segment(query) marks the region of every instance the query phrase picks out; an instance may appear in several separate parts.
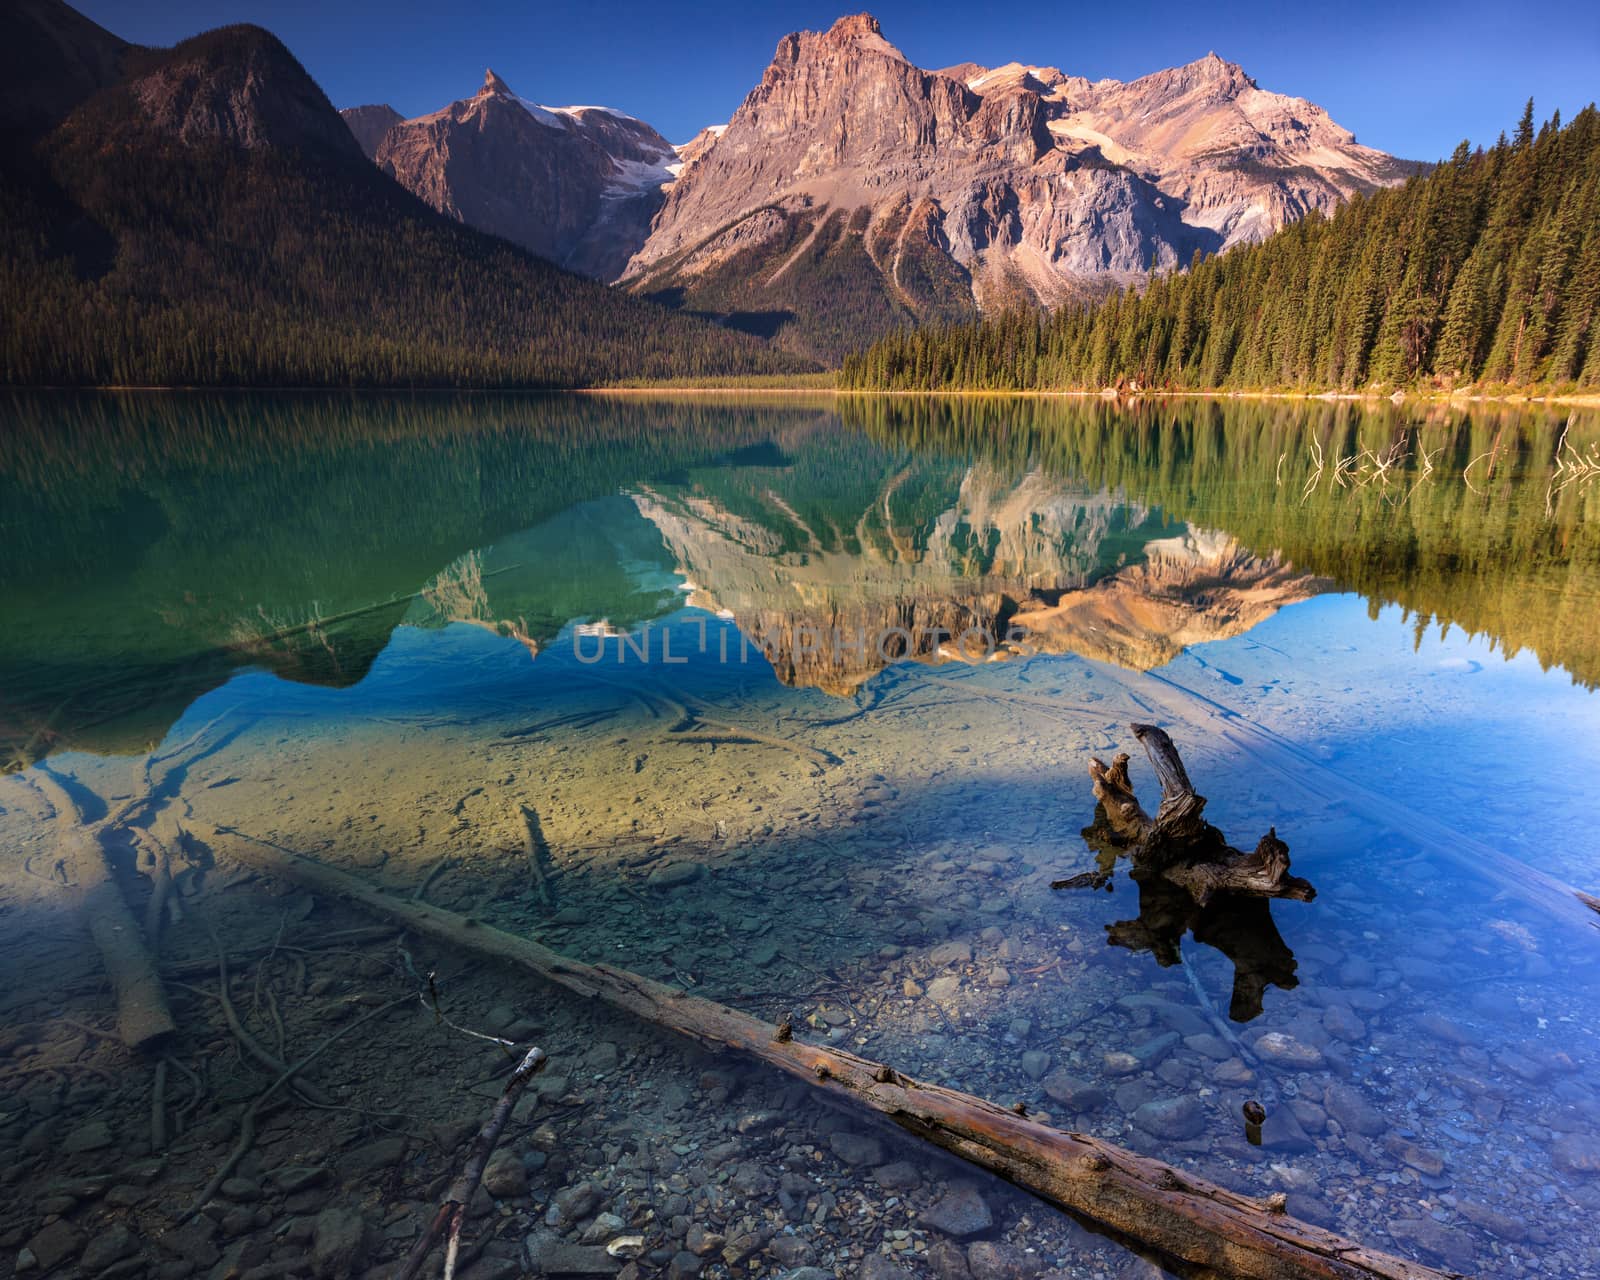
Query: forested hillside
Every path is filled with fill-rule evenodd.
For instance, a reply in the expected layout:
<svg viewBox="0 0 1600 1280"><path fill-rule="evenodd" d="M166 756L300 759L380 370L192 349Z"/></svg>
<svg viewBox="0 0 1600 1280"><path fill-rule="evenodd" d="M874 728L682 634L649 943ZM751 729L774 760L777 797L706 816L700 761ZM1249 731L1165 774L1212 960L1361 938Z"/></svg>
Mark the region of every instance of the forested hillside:
<svg viewBox="0 0 1600 1280"><path fill-rule="evenodd" d="M1313 215L1257 245L1194 261L1186 272L1157 277L1094 306L1008 313L974 324L893 334L844 362L842 386L867 389L1232 388L1376 388L1479 385L1600 386L1600 114L1592 104L1564 128L1556 116L1535 134L1531 102L1514 136L1478 152L1462 144L1447 162L1397 188L1355 198L1329 219Z"/></svg>
<svg viewBox="0 0 1600 1280"><path fill-rule="evenodd" d="M131 50L117 82L99 89L39 136L7 135L0 166L0 382L25 385L104 384L541 387L604 383L620 379L785 373L814 366L753 339L580 279L513 246L435 214L368 163L320 90L277 39L257 28L235 27L205 34L169 50ZM33 72L48 78L51 49L41 49Z"/></svg>

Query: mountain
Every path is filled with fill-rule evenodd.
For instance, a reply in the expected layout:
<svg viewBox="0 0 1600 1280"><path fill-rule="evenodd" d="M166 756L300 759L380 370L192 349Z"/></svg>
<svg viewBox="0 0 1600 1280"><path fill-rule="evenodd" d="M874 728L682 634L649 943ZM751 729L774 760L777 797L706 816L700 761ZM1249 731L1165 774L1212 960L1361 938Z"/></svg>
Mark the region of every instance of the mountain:
<svg viewBox="0 0 1600 1280"><path fill-rule="evenodd" d="M50 103L0 159L0 379L15 384L353 385L564 386L627 378L793 371L797 363L751 339L612 291L432 211L375 168L318 86L274 35L254 26L223 27L162 51L129 46L52 0L26 0L3 20L6 32L26 42L6 52L20 78L6 85L8 101Z"/></svg>
<svg viewBox="0 0 1600 1280"><path fill-rule="evenodd" d="M376 104L344 109L340 113L365 155L372 160L375 156L378 148L391 128L405 119L393 107L386 104Z"/></svg>
<svg viewBox="0 0 1600 1280"><path fill-rule="evenodd" d="M855 388L944 390L1170 386L1190 389L1463 387L1469 385L1570 388L1600 386L1600 111L1589 105L1564 128L1555 119L1536 132L1530 103L1514 137L1475 154L1463 142L1451 159L1403 186L1345 205L1330 218L1308 218L1264 240L1086 310L1062 311L1049 318L1014 313L946 331L887 335L863 354L845 360L841 383Z"/></svg>
<svg viewBox="0 0 1600 1280"><path fill-rule="evenodd" d="M785 683L847 697L893 660L984 661L989 646L1014 636L1006 653L1074 653L1144 671L1168 663L1189 645L1240 635L1283 608L1329 589L1332 583L1298 571L1277 555L1255 556L1224 532L1173 528L1162 516L1112 495L1032 471L1018 477L977 464L942 480L913 464L886 475L867 508L825 530L803 524L795 502L770 488L733 510L702 490L638 489L631 494L640 514L656 527L679 575L695 586L685 602L729 617ZM928 493L948 492L949 502L912 525L889 519L893 503L932 479ZM804 543L786 546L784 534L799 528Z"/></svg>
<svg viewBox="0 0 1600 1280"><path fill-rule="evenodd" d="M690 309L716 313L822 359L835 359L863 336L921 321L952 320L1019 303L1054 305L1111 287L1263 235L1312 210L1330 211L1350 196L1400 180L1407 166L1362 145L1312 103L1261 90L1240 68L1215 56L1127 83L1068 76L1053 68L1013 64L992 70L969 64L940 71L920 70L886 39L875 18L861 14L841 19L826 33L803 32L783 38L767 71L722 131L681 174L623 278L632 289Z"/></svg>
<svg viewBox="0 0 1600 1280"><path fill-rule="evenodd" d="M362 144L380 168L434 209L510 241L573 270L608 281L616 277L641 245L680 164L676 150L649 125L606 107L544 107L517 96L491 69L477 94L414 120L390 120L378 134L377 124L388 107L357 107L344 113L353 133L375 142Z"/></svg>
<svg viewBox="0 0 1600 1280"><path fill-rule="evenodd" d="M53 127L84 99L121 79L124 61L134 47L57 0L9 0L0 10L0 132L23 139Z"/></svg>

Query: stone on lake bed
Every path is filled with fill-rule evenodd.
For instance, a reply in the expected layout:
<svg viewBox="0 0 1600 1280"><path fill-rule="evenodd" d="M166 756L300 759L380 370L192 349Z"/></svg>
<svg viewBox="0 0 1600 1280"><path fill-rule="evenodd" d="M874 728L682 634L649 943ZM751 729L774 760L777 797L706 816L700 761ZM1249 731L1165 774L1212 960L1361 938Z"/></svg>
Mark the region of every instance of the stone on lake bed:
<svg viewBox="0 0 1600 1280"><path fill-rule="evenodd" d="M828 1141L831 1150L841 1161L850 1166L875 1166L884 1163L885 1157L882 1143L874 1136L844 1131L838 1131L829 1135Z"/></svg>
<svg viewBox="0 0 1600 1280"><path fill-rule="evenodd" d="M660 889L674 888L697 880L706 872L703 864L692 862L669 862L653 870L648 876L646 882L649 887Z"/></svg>
<svg viewBox="0 0 1600 1280"><path fill-rule="evenodd" d="M967 1260L970 1273L975 1280L1030 1280L1043 1270L1043 1262L1038 1256L1013 1245L992 1241L977 1241L968 1247Z"/></svg>
<svg viewBox="0 0 1600 1280"><path fill-rule="evenodd" d="M921 1212L918 1219L920 1224L956 1237L971 1235L988 1230L993 1224L993 1218L987 1203L974 1187L958 1187Z"/></svg>
<svg viewBox="0 0 1600 1280"><path fill-rule="evenodd" d="M928 986L926 990L928 997L937 1000L951 999L960 991L960 978L954 975L945 975L933 980Z"/></svg>
<svg viewBox="0 0 1600 1280"><path fill-rule="evenodd" d="M1217 1036L1208 1032L1184 1037L1184 1043L1186 1047L1205 1058L1215 1061L1225 1061L1233 1056L1233 1049Z"/></svg>
<svg viewBox="0 0 1600 1280"><path fill-rule="evenodd" d="M1061 1070L1056 1070L1041 1081L1045 1094L1072 1112L1094 1111L1104 1105L1107 1096L1104 1090L1095 1084L1084 1081Z"/></svg>
<svg viewBox="0 0 1600 1280"><path fill-rule="evenodd" d="M502 1148L491 1155L484 1172L482 1182L489 1194L497 1199L522 1196L528 1191L527 1171L520 1158L510 1149Z"/></svg>
<svg viewBox="0 0 1600 1280"><path fill-rule="evenodd" d="M1382 1116L1359 1091L1348 1085L1335 1083L1329 1085L1324 1092L1323 1105L1328 1115L1340 1124L1343 1129L1370 1137L1383 1133L1389 1127Z"/></svg>
<svg viewBox="0 0 1600 1280"><path fill-rule="evenodd" d="M938 967L948 967L953 965L970 963L972 959L972 949L966 942L948 942L933 948L928 955L928 962Z"/></svg>
<svg viewBox="0 0 1600 1280"><path fill-rule="evenodd" d="M920 1185L922 1178L916 1166L907 1161L896 1161L878 1166L872 1171L872 1178L885 1190L896 1192L908 1191Z"/></svg>
<svg viewBox="0 0 1600 1280"><path fill-rule="evenodd" d="M1031 1079L1038 1081L1047 1073L1051 1061L1049 1054L1038 1050L1029 1050L1022 1054L1020 1060L1021 1069Z"/></svg>
<svg viewBox="0 0 1600 1280"><path fill-rule="evenodd" d="M139 1250L139 1240L123 1223L113 1223L90 1239L79 1260L79 1266L87 1275L96 1275Z"/></svg>
<svg viewBox="0 0 1600 1280"><path fill-rule="evenodd" d="M1205 1129L1205 1110L1198 1100L1189 1095L1145 1102L1135 1110L1132 1117L1135 1125L1152 1136L1168 1140L1184 1140L1196 1137Z"/></svg>
<svg viewBox="0 0 1600 1280"><path fill-rule="evenodd" d="M1253 1048L1258 1055L1276 1064L1298 1070L1312 1070L1324 1065L1325 1059L1319 1050L1284 1032L1268 1032L1257 1039Z"/></svg>
<svg viewBox="0 0 1600 1280"><path fill-rule="evenodd" d="M355 1210L339 1206L330 1206L317 1215L314 1223L311 1254L313 1269L319 1276L329 1278L351 1276L359 1270L367 1249L367 1229L362 1215Z"/></svg>
<svg viewBox="0 0 1600 1280"><path fill-rule="evenodd" d="M606 1247L598 1245L587 1246L569 1242L550 1234L536 1233L527 1237L526 1248L532 1273L542 1275L614 1275L623 1268L623 1260L610 1254Z"/></svg>
<svg viewBox="0 0 1600 1280"><path fill-rule="evenodd" d="M1557 1168L1568 1174L1591 1177L1600 1175L1600 1139L1591 1134L1579 1134L1567 1135L1555 1142L1551 1149L1552 1158Z"/></svg>
<svg viewBox="0 0 1600 1280"><path fill-rule="evenodd" d="M112 1145L113 1137L107 1124L102 1120L93 1120L75 1129L66 1136L61 1145L63 1151L69 1154L77 1154L105 1148Z"/></svg>
<svg viewBox="0 0 1600 1280"><path fill-rule="evenodd" d="M1104 1066L1109 1075L1130 1075L1142 1070L1151 1069L1160 1063L1181 1040L1177 1032L1168 1032L1143 1043L1130 1051L1112 1051L1104 1054Z"/></svg>
<svg viewBox="0 0 1600 1280"><path fill-rule="evenodd" d="M27 1248L34 1256L40 1269L48 1271L78 1254L84 1243L83 1236L75 1227L63 1220L59 1219L41 1229L28 1240Z"/></svg>

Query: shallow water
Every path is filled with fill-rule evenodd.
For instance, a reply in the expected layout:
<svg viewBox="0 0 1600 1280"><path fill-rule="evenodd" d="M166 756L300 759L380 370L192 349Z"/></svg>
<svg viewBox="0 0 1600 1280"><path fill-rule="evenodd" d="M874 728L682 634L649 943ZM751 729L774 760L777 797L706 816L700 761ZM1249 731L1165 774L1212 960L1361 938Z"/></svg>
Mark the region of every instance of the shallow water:
<svg viewBox="0 0 1600 1280"><path fill-rule="evenodd" d="M41 770L66 783L86 822L137 802L104 836L136 917L145 914L153 833L210 822L316 857L591 960L607 959L843 1043L914 1074L1004 1101L1253 1192L1288 1191L1291 1212L1389 1250L1481 1275L1600 1275L1599 920L1572 891L1600 892L1591 800L1600 753L1600 423L1531 414L1261 404L518 398L149 397L17 398L4 403L0 662L2 1039L14 1061L0 1131L13 1202L0 1226L7 1253L128 1224L127 1275L316 1265L311 1210L342 1195L367 1218L361 1266L393 1267L453 1159L416 1141L419 1125L478 1118L494 1061L436 1020L384 1025L350 1052L340 1127L297 1106L241 1166L261 1198L218 1199L198 1221L212 1253L161 1243L230 1145L240 1111L265 1083L218 1021L207 923L242 951L365 923L190 842L171 841L180 908L163 929L163 961L206 991L173 990L177 1062L200 1076L156 1172L148 1117L150 1064L80 1030L113 1020L88 944L72 926ZM709 1076L677 1047L544 995L534 1020L572 1101L509 1137L532 1181L493 1206L499 1240L477 1263L521 1268L525 1236L582 1231L607 1207L646 1236L645 1274L683 1262L690 1227L770 1235L745 1257L700 1256L705 1274L777 1271L808 1261L850 1277L876 1252L952 1280L948 1235L922 1216L962 1174L903 1143L854 1160L835 1118L770 1082ZM1088 758L1137 749L1130 721L1166 727L1221 830L1244 848L1275 827L1317 899L1196 912L1118 875L1106 891L1049 887L1091 866ZM249 1026L303 1053L359 999L407 991L387 939L318 977L280 948L232 983ZM1146 1267L1046 1207L979 1181L1012 1268L1094 1277ZM453 1021L498 1032L535 997L496 998L501 977L451 965ZM604 1192L578 1221L540 1225L552 1196L588 1180ZM396 1135L415 1143L381 1179L357 1155ZM291 1164L326 1169L315 1202L274 1177ZM548 895L528 872L523 805L535 813ZM738 1124L765 1097L792 1112L789 1128ZM1270 1110L1259 1146L1240 1113L1252 1098ZM888 1160L926 1167L908 1185L870 1170ZM145 1188L111 1204L90 1173ZM999 1280L995 1256L970 1251L962 1265ZM65 1151L103 1119L107 1143ZM1133 775L1148 804L1156 785L1139 757Z"/></svg>

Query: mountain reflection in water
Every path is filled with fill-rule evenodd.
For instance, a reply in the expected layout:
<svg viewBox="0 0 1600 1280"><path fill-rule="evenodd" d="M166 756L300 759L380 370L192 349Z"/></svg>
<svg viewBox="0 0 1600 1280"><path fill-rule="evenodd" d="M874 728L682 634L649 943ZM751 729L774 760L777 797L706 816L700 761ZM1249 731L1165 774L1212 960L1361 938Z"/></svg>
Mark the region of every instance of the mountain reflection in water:
<svg viewBox="0 0 1600 1280"><path fill-rule="evenodd" d="M242 667L263 666L288 680L342 687L360 681L397 626L473 622L539 653L575 622L623 632L696 605L731 618L784 682L849 696L888 661L992 656L968 632L1007 651L1075 653L1142 670L1161 666L1191 645L1241 634L1283 607L1334 589L1405 607L1420 634L1433 622L1485 634L1508 656L1526 648L1588 685L1600 678L1600 639L1591 624L1600 576L1596 486L1561 483L1554 459L1566 423L1548 415L1254 403L872 400L831 403L521 397L12 397L0 469L10 548L0 579L11 623L0 638L0 728L10 769L63 745L131 752L159 740L188 703Z"/></svg>

